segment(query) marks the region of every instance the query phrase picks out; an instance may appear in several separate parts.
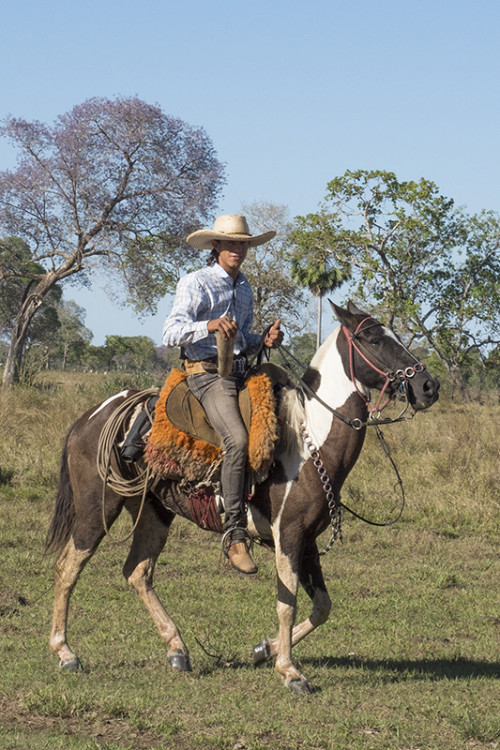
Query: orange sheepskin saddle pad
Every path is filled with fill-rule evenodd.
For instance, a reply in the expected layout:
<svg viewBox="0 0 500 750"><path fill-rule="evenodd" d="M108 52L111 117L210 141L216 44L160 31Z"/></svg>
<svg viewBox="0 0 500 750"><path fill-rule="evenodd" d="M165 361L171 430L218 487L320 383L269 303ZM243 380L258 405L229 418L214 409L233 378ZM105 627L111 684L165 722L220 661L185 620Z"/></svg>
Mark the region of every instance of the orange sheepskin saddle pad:
<svg viewBox="0 0 500 750"><path fill-rule="evenodd" d="M154 420L145 452L146 460L154 472L161 477L199 482L205 479L212 464L223 459L219 436L211 426L201 405L189 389L187 383L187 374L175 368L169 375L161 391L155 410ZM249 435L248 448L248 467L258 474L264 471L272 461L274 446L278 436L278 422L276 414L273 385L277 383L284 384L287 380L286 372L282 368L267 362L258 372L249 377L239 395L240 410Z"/></svg>

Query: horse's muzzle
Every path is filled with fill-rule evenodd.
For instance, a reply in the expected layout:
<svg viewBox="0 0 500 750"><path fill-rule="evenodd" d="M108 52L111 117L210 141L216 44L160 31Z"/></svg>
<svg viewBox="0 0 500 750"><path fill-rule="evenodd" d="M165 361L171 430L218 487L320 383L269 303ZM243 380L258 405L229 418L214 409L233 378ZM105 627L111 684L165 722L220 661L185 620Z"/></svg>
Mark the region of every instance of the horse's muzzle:
<svg viewBox="0 0 500 750"><path fill-rule="evenodd" d="M426 371L412 379L408 384L408 397L411 405L416 411L428 409L438 400L439 396L440 383L438 379L433 377Z"/></svg>

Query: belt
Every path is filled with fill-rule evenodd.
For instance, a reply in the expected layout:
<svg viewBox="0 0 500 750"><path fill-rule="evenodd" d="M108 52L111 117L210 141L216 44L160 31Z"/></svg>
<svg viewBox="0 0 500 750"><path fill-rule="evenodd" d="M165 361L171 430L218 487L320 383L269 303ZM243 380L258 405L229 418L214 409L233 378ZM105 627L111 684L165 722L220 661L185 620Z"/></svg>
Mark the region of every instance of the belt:
<svg viewBox="0 0 500 750"><path fill-rule="evenodd" d="M204 373L217 374L217 361L215 357L214 359L196 360L184 359L182 363L184 371L190 375L193 374ZM246 370L247 364L245 357L234 357L231 375L244 375Z"/></svg>

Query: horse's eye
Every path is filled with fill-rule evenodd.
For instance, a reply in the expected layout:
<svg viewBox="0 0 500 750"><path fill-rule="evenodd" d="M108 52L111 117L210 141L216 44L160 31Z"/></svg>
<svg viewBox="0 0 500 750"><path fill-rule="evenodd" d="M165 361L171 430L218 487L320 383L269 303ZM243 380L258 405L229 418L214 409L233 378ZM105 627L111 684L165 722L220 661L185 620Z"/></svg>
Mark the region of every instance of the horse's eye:
<svg viewBox="0 0 500 750"><path fill-rule="evenodd" d="M383 342L382 341L380 338L375 338L371 340L370 343L372 345L378 346L379 345Z"/></svg>

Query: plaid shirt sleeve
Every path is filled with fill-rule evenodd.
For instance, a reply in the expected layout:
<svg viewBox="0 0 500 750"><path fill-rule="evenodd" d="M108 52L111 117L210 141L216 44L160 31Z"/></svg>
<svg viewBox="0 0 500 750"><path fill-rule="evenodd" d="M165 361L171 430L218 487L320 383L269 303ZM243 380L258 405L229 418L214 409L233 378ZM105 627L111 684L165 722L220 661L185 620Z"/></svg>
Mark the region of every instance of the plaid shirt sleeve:
<svg viewBox="0 0 500 750"><path fill-rule="evenodd" d="M200 311L208 307L203 288L197 281L195 274L189 274L179 281L173 306L170 314L166 319L163 330L163 344L168 347L177 346L186 346L208 336L207 324L210 318L200 319Z"/></svg>

